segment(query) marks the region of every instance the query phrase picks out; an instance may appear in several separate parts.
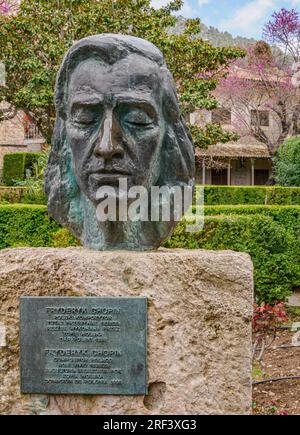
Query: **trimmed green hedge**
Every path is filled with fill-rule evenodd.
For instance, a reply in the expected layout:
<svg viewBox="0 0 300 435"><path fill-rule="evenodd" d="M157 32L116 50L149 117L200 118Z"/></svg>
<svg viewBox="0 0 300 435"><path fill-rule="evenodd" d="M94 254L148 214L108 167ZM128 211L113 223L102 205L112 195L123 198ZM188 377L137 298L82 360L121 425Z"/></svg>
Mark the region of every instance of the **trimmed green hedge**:
<svg viewBox="0 0 300 435"><path fill-rule="evenodd" d="M25 152L20 152L16 153L9 153L4 155L3 164L3 183L7 186L13 186L16 180L24 180L26 176L26 170L31 169L33 165L42 154L43 153Z"/></svg>
<svg viewBox="0 0 300 435"><path fill-rule="evenodd" d="M291 230L296 235L300 234L300 206L271 206L249 205L240 205L236 206L205 206L205 215L210 216L220 216L237 215L241 216L248 215L270 216L273 220L286 228Z"/></svg>
<svg viewBox="0 0 300 435"><path fill-rule="evenodd" d="M300 205L300 188L263 187L249 187L207 186L205 188L205 203L207 206L214 205L264 205L266 200L269 205L296 205ZM0 201L3 200L13 203L22 203L37 204L41 203L41 199L32 197L26 193L26 188L14 187L0 186ZM44 204L47 200L44 198L42 202Z"/></svg>
<svg viewBox="0 0 300 435"><path fill-rule="evenodd" d="M0 205L0 249L20 247L49 247L72 246L78 245L76 239L66 230L61 228L61 226L51 218L48 215L46 206L39 205L11 204L9 205Z"/></svg>
<svg viewBox="0 0 300 435"><path fill-rule="evenodd" d="M53 239L52 235L60 229L60 225L50 218L49 218L46 207L37 205L9 204L9 205L0 205L0 249L12 247L27 246L40 247L45 246L45 247L53 245Z"/></svg>
<svg viewBox="0 0 300 435"><path fill-rule="evenodd" d="M205 186L205 195L204 199L206 205L234 205L245 204L268 205L300 205L300 188L295 187L263 186L247 186L243 187L237 186Z"/></svg>
<svg viewBox="0 0 300 435"><path fill-rule="evenodd" d="M300 241L295 232L275 221L272 217L259 215L243 216L233 216L206 217L204 229L197 233L186 233L184 221L178 225L169 241L164 245L168 248L202 249L215 250L231 250L249 253L254 263L254 272L256 297L259 302L272 302L285 299L291 292L294 287L300 285Z"/></svg>
<svg viewBox="0 0 300 435"><path fill-rule="evenodd" d="M259 301L271 302L285 299L290 293L293 287L300 285L300 241L296 230L297 226L296 219L292 225L285 224L290 215L295 217L292 206L281 213L279 209L271 208L273 215L268 216L261 214L244 215L238 213L225 216L224 207L222 216L206 217L204 230L197 233L186 233L183 221L176 228L173 235L164 246L170 248L175 248L221 250L226 249L250 253L254 264L256 295ZM42 205L9 204L11 205L0 205L0 249L12 247L30 246L35 247L65 247L78 245L77 240L58 224L48 216L46 207ZM219 206L206 211L214 212L221 211ZM239 211L237 207L234 211Z"/></svg>

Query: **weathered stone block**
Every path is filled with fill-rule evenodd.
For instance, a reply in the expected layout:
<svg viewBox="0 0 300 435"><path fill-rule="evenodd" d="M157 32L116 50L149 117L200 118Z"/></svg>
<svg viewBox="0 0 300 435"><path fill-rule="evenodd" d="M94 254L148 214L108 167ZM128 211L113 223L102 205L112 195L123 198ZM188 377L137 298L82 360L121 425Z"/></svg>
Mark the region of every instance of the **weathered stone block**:
<svg viewBox="0 0 300 435"><path fill-rule="evenodd" d="M251 327L253 280L252 264L248 255L229 251L219 252L196 250L160 250L156 252L139 253L131 252L94 252L79 248L57 249L35 248L20 248L0 251L0 322L6 330L6 337L0 350L0 414L246 414L251 412ZM21 395L19 376L19 296L99 296L122 297L139 296L148 298L148 372L149 396L82 396L78 395L62 396Z"/></svg>

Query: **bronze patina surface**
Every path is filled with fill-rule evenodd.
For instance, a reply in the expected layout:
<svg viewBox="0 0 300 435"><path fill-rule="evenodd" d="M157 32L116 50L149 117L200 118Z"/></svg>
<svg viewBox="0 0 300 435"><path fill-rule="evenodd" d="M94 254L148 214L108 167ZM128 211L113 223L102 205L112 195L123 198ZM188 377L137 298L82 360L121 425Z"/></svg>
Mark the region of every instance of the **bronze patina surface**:
<svg viewBox="0 0 300 435"><path fill-rule="evenodd" d="M114 188L116 202L119 203L124 194L123 190L118 188L120 178L127 183L127 192L131 187L141 186L149 191L152 186L172 188L192 188L194 184L195 163L194 150L191 137L179 108L175 84L159 49L148 41L130 36L114 34L104 34L88 37L76 42L66 54L57 77L55 93L56 111L56 120L49 163L45 175L45 191L48 197L48 211L57 221L69 228L85 247L97 250L125 249L130 250L150 250L158 247L169 237L177 223L173 217L166 221L158 219L124 221L119 217L99 222L96 211L101 200L98 195L99 189L104 186ZM149 195L147 210L152 208L158 211L162 206L162 199L155 200ZM169 201L172 212L174 199L171 194ZM128 208L134 200L129 199ZM191 204L185 204L186 210Z"/></svg>

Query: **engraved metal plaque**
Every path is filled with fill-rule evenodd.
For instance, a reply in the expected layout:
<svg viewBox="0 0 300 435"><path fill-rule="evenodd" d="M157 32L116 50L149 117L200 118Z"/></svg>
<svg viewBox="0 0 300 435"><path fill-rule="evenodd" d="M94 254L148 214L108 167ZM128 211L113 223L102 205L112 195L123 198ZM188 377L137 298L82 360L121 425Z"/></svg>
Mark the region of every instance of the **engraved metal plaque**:
<svg viewBox="0 0 300 435"><path fill-rule="evenodd" d="M143 395L147 394L146 365L147 298L107 298L87 297L83 298L71 297L22 297L20 307L21 388L21 393L70 394L80 394Z"/></svg>

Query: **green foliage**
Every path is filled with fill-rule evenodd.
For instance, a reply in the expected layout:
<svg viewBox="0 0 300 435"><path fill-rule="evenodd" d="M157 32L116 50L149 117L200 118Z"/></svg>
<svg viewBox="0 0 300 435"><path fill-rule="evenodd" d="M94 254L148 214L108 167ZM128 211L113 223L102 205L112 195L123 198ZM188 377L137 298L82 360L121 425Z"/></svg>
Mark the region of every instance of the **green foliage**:
<svg viewBox="0 0 300 435"><path fill-rule="evenodd" d="M75 40L98 33L118 33L129 34L148 39L159 47L164 54L167 63L177 83L183 113L199 108L213 109L217 103L210 93L215 89L219 79L224 76L228 63L245 54L242 50L235 48L212 47L208 42L199 39L200 23L199 19L187 20L184 33L176 35L171 33L169 28L175 26L176 18L172 13L180 8L182 1L178 0L170 2L169 6L158 9L152 8L150 0L88 0L69 1L65 0L23 0L17 16L0 17L1 30L0 34L1 60L5 62L7 87L0 88L0 101L5 99L15 107L24 110L31 115L46 138L50 141L55 115L53 101L53 93L55 77L64 54L71 46ZM209 142L219 142L219 135L213 140L213 131L210 131ZM199 146L208 144L205 136L203 142L196 141Z"/></svg>
<svg viewBox="0 0 300 435"><path fill-rule="evenodd" d="M79 246L80 242L65 228L61 228L56 232L52 235L53 245L56 248L64 248L72 246Z"/></svg>
<svg viewBox="0 0 300 435"><path fill-rule="evenodd" d="M17 180L25 180L27 171L32 172L36 163L40 157L42 153L21 152L16 153L9 153L4 156L3 163L3 181L5 185L10 186L14 186Z"/></svg>
<svg viewBox="0 0 300 435"><path fill-rule="evenodd" d="M16 203L27 204L45 204L46 200L45 196L41 197L38 197L29 193L28 189L23 187L8 187L0 186L0 204L7 203L7 204L11 203L12 204Z"/></svg>
<svg viewBox="0 0 300 435"><path fill-rule="evenodd" d="M297 236L300 234L300 206L271 206L249 205L244 205L230 206L224 205L226 206L205 206L205 214L208 216L247 216L252 215L269 216L276 222L285 228L287 228L291 231Z"/></svg>
<svg viewBox="0 0 300 435"><path fill-rule="evenodd" d="M0 186L0 203L21 203L24 196L25 192L23 188L13 187L6 187Z"/></svg>
<svg viewBox="0 0 300 435"><path fill-rule="evenodd" d="M297 136L286 140L283 144L279 149L275 158L274 165L274 177L277 183L283 186L300 186L300 136Z"/></svg>
<svg viewBox="0 0 300 435"><path fill-rule="evenodd" d="M191 132L195 146L197 146L201 148L205 148L211 145L218 143L225 143L229 141L235 141L239 139L239 136L235 133L227 132L222 129L221 125L217 124L208 124L206 127L202 128L197 125L189 124L189 128Z"/></svg>
<svg viewBox="0 0 300 435"><path fill-rule="evenodd" d="M10 204L19 203L34 204L38 204L40 199L32 196L29 194L27 189L22 187L16 187L0 186L0 202L1 204L6 203L12 203ZM45 199L44 197L44 201L45 203Z"/></svg>
<svg viewBox="0 0 300 435"><path fill-rule="evenodd" d="M300 188L266 187L245 187L223 186L205 186L205 203L207 206L212 205L280 205L286 206L291 205L300 205ZM0 201L7 201L11 203L41 203L45 203L45 198L40 199L33 195L30 196L25 182L25 187L0 187ZM247 212L251 213L251 209L255 210L250 207ZM265 209L262 206L260 210Z"/></svg>
<svg viewBox="0 0 300 435"><path fill-rule="evenodd" d="M11 153L5 155L3 161L3 181L5 185L9 186L13 186L16 179L23 179L25 175L25 160L24 153Z"/></svg>
<svg viewBox="0 0 300 435"><path fill-rule="evenodd" d="M233 216L206 217L204 229L197 233L186 233L184 221L180 223L175 230L173 236L167 242L165 246L169 248L180 248L218 250L231 250L243 252L250 254L254 265L255 293L258 302L271 302L283 300L291 293L293 287L300 284L300 241L293 231L275 221L272 217L258 215Z"/></svg>
<svg viewBox="0 0 300 435"><path fill-rule="evenodd" d="M232 205L245 204L278 205L300 205L300 188L291 188L275 186L259 186L251 187L247 186L243 187L237 186L205 186L205 205Z"/></svg>
<svg viewBox="0 0 300 435"><path fill-rule="evenodd" d="M185 233L185 225L182 221L176 228L173 235L167 242L165 246L169 248L205 249L218 250L231 250L245 252L251 255L254 264L256 297L258 302L272 302L285 299L290 293L293 287L300 285L300 256L299 223L300 207L265 207L265 213L261 212L264 207L256 207L256 214L255 207L207 207L206 213L221 214L217 217L206 216L204 229L197 233ZM27 246L61 247L76 246L80 243L66 230L48 216L46 206L40 205L12 204L8 205L0 205L0 249L12 247Z"/></svg>
<svg viewBox="0 0 300 435"><path fill-rule="evenodd" d="M259 364L257 362L257 365L253 365L252 369L252 373L253 381L258 381L263 379L264 377L264 373ZM256 407L256 403L254 403L254 407Z"/></svg>
<svg viewBox="0 0 300 435"><path fill-rule="evenodd" d="M0 249L12 247L29 246L41 247L46 246L53 246L53 233L57 232L60 228L59 224L50 218L48 216L46 207L37 205L9 204L11 205L0 205Z"/></svg>
<svg viewBox="0 0 300 435"><path fill-rule="evenodd" d="M31 171L27 174L25 179L20 181L16 181L15 184L22 187L26 188L27 196L29 204L32 202L42 204L46 202L46 199L43 191L44 173L48 160L49 156L48 152L43 152L36 155L37 157L32 163L31 167ZM30 201L31 197L33 201Z"/></svg>
<svg viewBox="0 0 300 435"><path fill-rule="evenodd" d="M6 205L0 204L0 249L9 248L29 246L36 247L56 247L56 248L72 246L78 246L79 242L73 237L67 229L63 228L48 215L46 206L41 205L12 204Z"/></svg>

